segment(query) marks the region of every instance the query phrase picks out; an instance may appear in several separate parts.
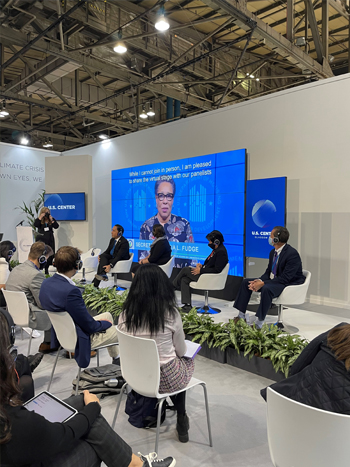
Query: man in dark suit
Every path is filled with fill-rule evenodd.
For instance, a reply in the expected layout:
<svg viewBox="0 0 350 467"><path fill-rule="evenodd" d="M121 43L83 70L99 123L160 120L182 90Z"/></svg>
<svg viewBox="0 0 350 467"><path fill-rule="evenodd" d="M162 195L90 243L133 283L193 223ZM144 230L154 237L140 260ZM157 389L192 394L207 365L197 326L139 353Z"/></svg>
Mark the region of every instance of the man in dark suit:
<svg viewBox="0 0 350 467"><path fill-rule="evenodd" d="M256 327L261 328L265 320L266 315L271 305L273 298L278 297L286 286L293 285L298 285L304 283L305 278L302 272L302 264L300 256L296 249L287 244L289 237L289 232L285 227L279 226L275 226L272 231L269 238L269 244L275 248L270 251L268 267L265 272L260 278L254 279L244 279L241 285L233 307L238 310L239 314L234 320L236 322L240 319L246 319L246 309L253 291L261 293L261 301L256 315L257 319L255 323Z"/></svg>
<svg viewBox="0 0 350 467"><path fill-rule="evenodd" d="M116 328L113 324L113 316L109 313L103 313L93 318L87 310L79 288L73 283L72 278L82 266L79 252L75 247L66 246L60 248L57 252L55 256L54 264L57 269L57 273L42 282L39 298L41 303L46 310L53 312L58 312L67 311L72 318L75 324L78 338L75 350L74 357L80 367L85 368L89 365L91 353L91 347L95 348L101 345L107 344L118 343ZM117 345L108 347L108 351L115 363L119 353Z"/></svg>
<svg viewBox="0 0 350 467"><path fill-rule="evenodd" d="M228 256L226 248L223 244L224 238L221 232L217 230L214 230L205 237L209 240L208 246L213 250L209 256L206 259L203 265L199 263L194 268L188 267L183 268L173 282L174 287L181 290L181 301L183 304L182 311L186 312L190 311L192 307L191 302L191 297L190 282L197 282L201 274L217 274L221 272L228 262Z"/></svg>
<svg viewBox="0 0 350 467"><path fill-rule="evenodd" d="M120 224L116 224L113 228L111 233L112 237L107 248L99 257L99 264L98 268L97 273L93 282L94 286L98 288L101 281L102 280L108 281L107 273L115 266L118 261L123 260L129 260L130 256L129 251L129 242L123 237L124 229Z"/></svg>

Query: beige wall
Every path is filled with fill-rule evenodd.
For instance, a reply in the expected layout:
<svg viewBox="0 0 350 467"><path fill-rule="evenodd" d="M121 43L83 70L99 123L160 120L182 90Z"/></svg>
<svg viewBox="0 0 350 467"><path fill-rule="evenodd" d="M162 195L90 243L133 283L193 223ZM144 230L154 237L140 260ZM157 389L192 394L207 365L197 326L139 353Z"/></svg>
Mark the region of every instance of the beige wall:
<svg viewBox="0 0 350 467"><path fill-rule="evenodd" d="M75 221L71 222L63 221L59 221L60 227L55 233L56 237L56 249L62 246L69 245L77 247L84 252L92 247L92 227L93 223L92 196L92 157L89 155L80 155L73 158L62 157L48 158L45 161L45 189L47 193L59 193L82 192L86 192L86 221Z"/></svg>

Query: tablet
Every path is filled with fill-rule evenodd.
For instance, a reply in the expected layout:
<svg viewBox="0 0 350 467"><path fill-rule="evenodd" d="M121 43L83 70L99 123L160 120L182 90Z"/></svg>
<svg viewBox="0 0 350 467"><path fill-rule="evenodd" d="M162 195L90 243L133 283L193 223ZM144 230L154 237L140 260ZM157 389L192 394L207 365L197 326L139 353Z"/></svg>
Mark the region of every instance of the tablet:
<svg viewBox="0 0 350 467"><path fill-rule="evenodd" d="M65 422L74 416L78 411L63 401L59 399L52 394L46 391L42 391L42 392L35 396L31 399L22 405L28 410L33 411L42 416L51 422Z"/></svg>

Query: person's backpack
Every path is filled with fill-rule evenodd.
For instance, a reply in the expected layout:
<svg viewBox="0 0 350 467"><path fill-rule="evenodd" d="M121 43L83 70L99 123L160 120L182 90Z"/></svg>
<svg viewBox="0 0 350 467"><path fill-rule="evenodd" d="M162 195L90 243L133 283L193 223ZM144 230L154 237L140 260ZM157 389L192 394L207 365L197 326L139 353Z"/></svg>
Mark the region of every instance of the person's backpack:
<svg viewBox="0 0 350 467"><path fill-rule="evenodd" d="M157 426L158 402L157 398L146 397L139 394L132 389L128 394L125 407L125 413L130 416L128 419L129 423L138 428L153 428ZM166 401L164 401L161 414L161 424L163 423L166 417L166 409L174 410L174 406L169 406Z"/></svg>
<svg viewBox="0 0 350 467"><path fill-rule="evenodd" d="M119 394L122 386L125 382L121 372L120 366L112 364L108 364L103 366L85 369L81 374L78 387L78 394L85 390L88 390L92 393L98 395L101 399L109 395ZM77 379L73 379L73 386L72 395L75 394Z"/></svg>

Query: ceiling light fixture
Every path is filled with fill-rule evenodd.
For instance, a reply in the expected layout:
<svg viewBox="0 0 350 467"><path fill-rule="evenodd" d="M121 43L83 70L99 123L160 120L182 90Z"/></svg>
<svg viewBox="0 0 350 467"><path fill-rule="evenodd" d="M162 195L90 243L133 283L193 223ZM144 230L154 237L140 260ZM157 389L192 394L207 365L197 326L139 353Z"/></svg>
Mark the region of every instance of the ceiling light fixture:
<svg viewBox="0 0 350 467"><path fill-rule="evenodd" d="M127 48L124 42L120 40L116 43L116 44L114 48L113 49L116 53L120 54L124 54L127 50Z"/></svg>
<svg viewBox="0 0 350 467"><path fill-rule="evenodd" d="M163 13L157 20L155 24L155 28L159 31L163 32L168 30L170 26L170 25Z"/></svg>
<svg viewBox="0 0 350 467"><path fill-rule="evenodd" d="M25 135L23 135L20 140L20 144L23 145L28 145L29 143L29 138Z"/></svg>
<svg viewBox="0 0 350 467"><path fill-rule="evenodd" d="M254 75L252 74L250 74L250 78L254 78Z"/></svg>
<svg viewBox="0 0 350 467"><path fill-rule="evenodd" d="M260 81L260 79L258 78L256 78L256 81Z"/></svg>
<svg viewBox="0 0 350 467"><path fill-rule="evenodd" d="M147 115L151 117L155 116L155 113L153 109L152 103L150 103L148 113L147 111Z"/></svg>
<svg viewBox="0 0 350 467"><path fill-rule="evenodd" d="M145 107L143 104L142 111L139 116L141 117L139 118L146 119L148 117L145 109Z"/></svg>
<svg viewBox="0 0 350 467"><path fill-rule="evenodd" d="M103 140L107 140L109 138L108 135L104 134L100 134L99 137L99 138Z"/></svg>
<svg viewBox="0 0 350 467"><path fill-rule="evenodd" d="M6 110L6 106L5 102L3 102L1 112L0 110L0 115L2 118L8 116L9 116L9 112Z"/></svg>

